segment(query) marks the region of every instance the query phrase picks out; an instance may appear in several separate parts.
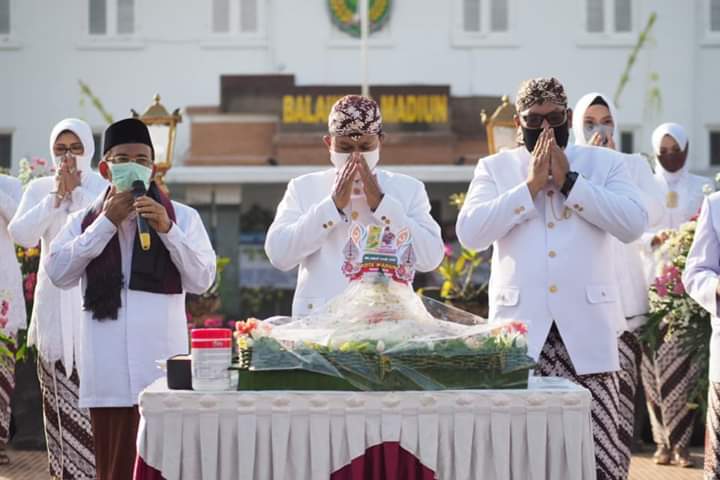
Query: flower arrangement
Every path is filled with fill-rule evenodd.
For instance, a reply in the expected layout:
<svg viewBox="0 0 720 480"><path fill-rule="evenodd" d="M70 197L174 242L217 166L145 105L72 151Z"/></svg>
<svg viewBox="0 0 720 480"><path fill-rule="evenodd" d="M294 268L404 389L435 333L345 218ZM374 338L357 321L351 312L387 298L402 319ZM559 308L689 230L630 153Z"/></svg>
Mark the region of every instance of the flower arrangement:
<svg viewBox="0 0 720 480"><path fill-rule="evenodd" d="M24 187L34 179L46 176L53 175L55 171L54 167L46 160L40 157L31 157L29 160L26 158L21 159L19 163L19 172L17 177L21 182Z"/></svg>
<svg viewBox="0 0 720 480"><path fill-rule="evenodd" d="M462 248L456 257L451 245L445 244L445 255L437 271L443 277L443 282L440 292L441 299L457 302L468 302L478 300L487 289L487 283L477 284L473 283L473 275L478 267L480 267L484 261L483 257L477 252Z"/></svg>
<svg viewBox="0 0 720 480"><path fill-rule="evenodd" d="M21 268L27 317L30 318L33 309L34 297L37 284L37 273L39 269L40 254L40 250L39 246L28 248L24 248L20 246L16 246L16 257ZM7 349L3 349L2 353L12 356L18 361L25 360L31 351L27 344L27 330L22 329L17 332L17 337L13 338L0 334L0 341L2 341Z"/></svg>
<svg viewBox="0 0 720 480"><path fill-rule="evenodd" d="M0 328L4 328L7 324L9 320L10 300L10 293L4 290L0 292Z"/></svg>
<svg viewBox="0 0 720 480"><path fill-rule="evenodd" d="M486 253L470 250L460 247L456 255L452 246L446 242L444 249L444 257L436 272L443 279L439 290L434 287L420 289L418 293L437 299L484 318L488 313L488 281L477 283L476 274L481 267L489 261ZM449 197L450 204L460 210L464 204L466 193L456 193Z"/></svg>
<svg viewBox="0 0 720 480"><path fill-rule="evenodd" d="M5 362L15 357L16 341L14 338L0 331L0 361ZM11 293L6 290L0 290L0 328L4 328L8 324L11 302Z"/></svg>
<svg viewBox="0 0 720 480"><path fill-rule="evenodd" d="M710 314L688 295L682 282L682 275L696 230L697 214L676 230L667 230L659 232L656 237L656 247L655 254L657 266L656 276L649 289L649 311L648 320L640 332L640 340L649 351L656 351L663 338L673 336L678 339L683 350L691 354L701 367L700 379L691 394L704 409L709 365L709 339L711 335L711 327Z"/></svg>

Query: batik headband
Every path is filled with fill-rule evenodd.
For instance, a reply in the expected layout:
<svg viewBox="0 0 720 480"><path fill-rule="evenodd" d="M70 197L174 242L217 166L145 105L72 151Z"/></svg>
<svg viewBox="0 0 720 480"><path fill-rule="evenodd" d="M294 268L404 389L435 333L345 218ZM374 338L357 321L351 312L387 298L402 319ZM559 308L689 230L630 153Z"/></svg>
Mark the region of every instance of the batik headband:
<svg viewBox="0 0 720 480"><path fill-rule="evenodd" d="M382 130L382 118L378 104L370 98L358 95L347 95L336 102L333 106L329 115L328 122L328 128L330 135L337 136L364 135L379 134Z"/></svg>
<svg viewBox="0 0 720 480"><path fill-rule="evenodd" d="M560 81L553 77L542 77L528 80L522 83L516 96L515 104L517 112L522 112L536 104L541 104L548 102L564 106L567 106L567 97L563 86Z"/></svg>

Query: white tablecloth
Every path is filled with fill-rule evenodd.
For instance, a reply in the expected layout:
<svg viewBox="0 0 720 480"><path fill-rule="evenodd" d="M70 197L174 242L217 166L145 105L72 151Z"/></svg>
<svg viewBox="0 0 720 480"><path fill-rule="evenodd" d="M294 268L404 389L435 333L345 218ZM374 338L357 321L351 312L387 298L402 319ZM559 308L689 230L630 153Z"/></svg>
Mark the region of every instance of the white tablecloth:
<svg viewBox="0 0 720 480"><path fill-rule="evenodd" d="M140 395L141 424L138 439L138 453L148 465L160 471L167 480L284 479L328 479L330 474L364 453L367 448L388 441L398 442L442 479L525 480L595 480L589 392L563 379L532 378L529 390L486 390L426 392L236 392L209 393L168 390L164 379L158 380Z"/></svg>

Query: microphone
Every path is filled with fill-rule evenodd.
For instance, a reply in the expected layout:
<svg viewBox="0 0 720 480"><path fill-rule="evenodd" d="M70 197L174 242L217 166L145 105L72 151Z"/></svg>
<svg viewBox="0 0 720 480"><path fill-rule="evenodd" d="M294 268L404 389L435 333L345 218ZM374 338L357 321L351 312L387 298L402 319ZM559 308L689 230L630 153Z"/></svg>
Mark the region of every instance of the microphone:
<svg viewBox="0 0 720 480"><path fill-rule="evenodd" d="M136 217L137 225L137 229L141 247L143 251L149 251L151 244L150 227L147 222L139 213ZM134 198L138 199L146 194L146 189L144 184L141 180L137 180L132 183L132 193Z"/></svg>

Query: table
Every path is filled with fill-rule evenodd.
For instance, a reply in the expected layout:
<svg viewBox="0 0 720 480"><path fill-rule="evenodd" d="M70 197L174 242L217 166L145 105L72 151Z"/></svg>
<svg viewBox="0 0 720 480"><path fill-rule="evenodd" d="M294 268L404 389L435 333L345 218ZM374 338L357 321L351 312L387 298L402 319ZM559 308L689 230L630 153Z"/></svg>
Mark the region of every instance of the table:
<svg viewBox="0 0 720 480"><path fill-rule="evenodd" d="M250 479L322 479L343 480L371 478L522 480L595 480L595 464L590 416L590 392L561 378L532 378L528 390L473 390L416 392L226 392L210 393L168 390L164 378L157 381L140 394L141 422L138 437L138 461L135 479L200 480Z"/></svg>

